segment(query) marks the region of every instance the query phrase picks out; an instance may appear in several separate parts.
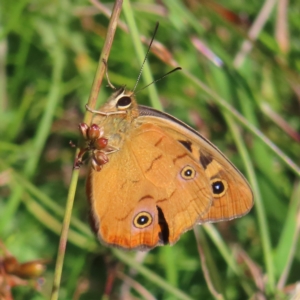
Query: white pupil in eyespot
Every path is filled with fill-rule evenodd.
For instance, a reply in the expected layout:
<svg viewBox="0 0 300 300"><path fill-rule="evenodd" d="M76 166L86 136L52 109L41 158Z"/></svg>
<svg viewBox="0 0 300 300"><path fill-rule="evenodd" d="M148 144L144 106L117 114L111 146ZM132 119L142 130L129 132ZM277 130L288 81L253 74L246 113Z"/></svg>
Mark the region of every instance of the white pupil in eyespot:
<svg viewBox="0 0 300 300"><path fill-rule="evenodd" d="M189 177L190 176L192 175L192 171L189 169L185 171L185 176Z"/></svg>
<svg viewBox="0 0 300 300"><path fill-rule="evenodd" d="M144 216L141 216L138 220L138 222L141 226L142 225L148 222L148 217Z"/></svg>
<svg viewBox="0 0 300 300"><path fill-rule="evenodd" d="M213 183L213 192L217 194L219 194L223 192L224 190L224 186L222 182L221 181L217 181Z"/></svg>

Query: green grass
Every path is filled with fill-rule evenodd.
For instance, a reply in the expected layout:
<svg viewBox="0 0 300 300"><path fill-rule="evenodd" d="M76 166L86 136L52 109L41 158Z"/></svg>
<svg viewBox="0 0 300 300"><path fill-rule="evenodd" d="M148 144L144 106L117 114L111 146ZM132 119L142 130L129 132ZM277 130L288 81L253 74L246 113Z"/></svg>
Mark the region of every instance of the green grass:
<svg viewBox="0 0 300 300"><path fill-rule="evenodd" d="M262 288L267 299L291 299L284 288L300 280L299 270L300 264L299 226L300 198L299 172L300 135L299 56L297 3L289 3L287 18L288 34L284 33L284 27L276 13L283 8L277 5L265 18L266 22L260 31L251 51L245 55L243 62L239 66L235 61L251 24L256 20L261 9L260 2L218 1L234 13L247 15L249 22L245 24L230 21L213 6L211 1L199 5L197 1L163 1L164 7L153 1L124 3L120 19L123 23L117 28L108 62L110 79L115 86L127 85L129 89L134 87L148 43L141 44L140 37L150 38L157 20L160 24L156 39L165 48L157 53L155 45L143 72L138 89L180 65L182 69L137 94L137 102L164 110L194 127L218 146L249 180L255 196L255 206L248 215L235 221L197 227L195 231L206 260L207 268L203 270L193 230L185 233L176 245L156 248L148 253L126 252L102 246L89 230L88 208L85 193L86 164L75 176L72 169L75 150L69 146L69 141L78 142L80 136L76 126L83 120L100 53L103 49L109 18L90 2L52 1L11 1L3 0L0 7L0 222L0 238L12 254L21 262L41 258L51 259L44 276L45 282L39 293L31 287L17 287L13 289L14 299L50 299L61 228L69 189L77 186L58 299L120 299L127 292L140 298L157 299L249 299ZM198 38L223 61L223 68L214 64L194 47L192 38ZM104 80L98 99L97 107L107 99L111 93ZM220 296L211 294L205 276L207 270L212 283ZM108 10L112 9L111 3L104 3ZM277 38L282 31L284 38Z"/></svg>

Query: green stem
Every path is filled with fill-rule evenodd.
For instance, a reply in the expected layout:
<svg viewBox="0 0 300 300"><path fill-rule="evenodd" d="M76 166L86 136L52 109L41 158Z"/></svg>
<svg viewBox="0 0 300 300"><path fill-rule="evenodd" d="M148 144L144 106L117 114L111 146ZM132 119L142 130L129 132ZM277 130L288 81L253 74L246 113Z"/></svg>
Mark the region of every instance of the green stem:
<svg viewBox="0 0 300 300"><path fill-rule="evenodd" d="M52 289L51 300L57 300L58 298L63 266L68 234L76 189L78 180L79 170L74 170L72 175L72 179L70 185L67 201L65 214L63 224L56 263L53 285ZM98 66L89 99L88 104L91 108L95 107L96 102L101 85L103 76L104 76L106 67L103 62L103 60L108 60L108 57L112 44L116 28L117 28L117 22L121 11L122 5L122 0L117 0L115 3L110 21L106 38L104 46L101 54L99 60ZM86 122L90 123L91 118L91 114L87 112L84 119ZM77 153L80 152L78 148Z"/></svg>

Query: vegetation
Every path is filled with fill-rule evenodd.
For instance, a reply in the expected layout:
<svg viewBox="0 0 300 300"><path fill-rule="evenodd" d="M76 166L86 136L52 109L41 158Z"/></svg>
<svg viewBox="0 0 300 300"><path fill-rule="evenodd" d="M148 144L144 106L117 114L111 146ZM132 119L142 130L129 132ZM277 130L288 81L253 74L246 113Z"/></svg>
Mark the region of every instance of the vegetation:
<svg viewBox="0 0 300 300"><path fill-rule="evenodd" d="M144 55L136 51L142 40L145 53L157 21L161 24L147 62L152 74L143 73L138 89L149 83L149 78L159 78L176 66L182 66L182 71L172 74L137 94L138 103L162 109L192 126L214 143L245 175L253 188L255 204L250 213L241 219L196 227L195 232L189 231L173 246L158 247L149 252L126 252L101 245L90 231L84 181L88 170L87 163L80 169L59 293L59 299L124 299L127 294L146 299L259 299L291 299L299 279L300 255L299 232L300 202L299 168L300 156L300 91L299 87L300 55L298 31L299 25L299 3L246 1L151 1L131 2L124 0L120 21L114 39L108 63L110 81L116 86L126 85L130 89L135 85ZM0 198L0 238L7 249L21 262L39 259L50 259L44 276L45 282L37 292L32 284L12 288L14 299L49 299L55 270L55 264L68 192L72 176L75 151L69 144L70 139L76 145L79 140L78 123L82 122L101 51L103 47L113 6L111 2L28 0L13 1L3 0L0 7ZM104 83L99 94L97 107L107 99L112 92ZM245 51L248 34L254 42ZM199 257L199 252L205 258L206 266Z"/></svg>

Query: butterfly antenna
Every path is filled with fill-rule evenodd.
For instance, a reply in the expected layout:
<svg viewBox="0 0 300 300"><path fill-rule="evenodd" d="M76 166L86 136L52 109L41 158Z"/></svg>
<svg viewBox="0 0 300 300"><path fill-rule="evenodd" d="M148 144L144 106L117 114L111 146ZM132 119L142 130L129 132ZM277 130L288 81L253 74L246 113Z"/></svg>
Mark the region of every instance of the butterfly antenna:
<svg viewBox="0 0 300 300"><path fill-rule="evenodd" d="M143 62L141 68L136 82L132 92L134 93L135 90L137 86L141 76L145 63L147 59L153 42L157 32L159 26L159 22L157 22L155 28L155 29L153 34L149 45Z"/></svg>
<svg viewBox="0 0 300 300"><path fill-rule="evenodd" d="M180 67L176 67L176 68L163 75L163 76L153 81L137 91L134 93L136 94L148 87L153 84L161 80L167 76L174 72L183 69Z"/></svg>

